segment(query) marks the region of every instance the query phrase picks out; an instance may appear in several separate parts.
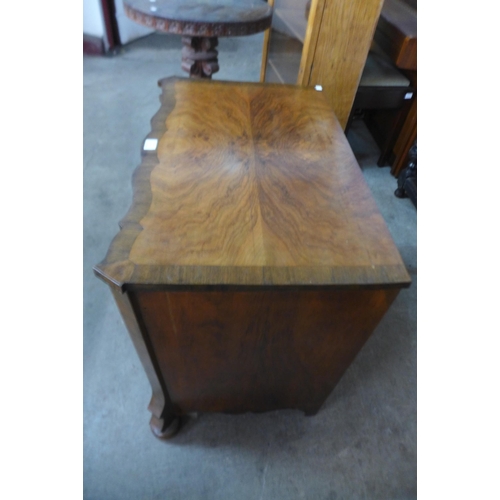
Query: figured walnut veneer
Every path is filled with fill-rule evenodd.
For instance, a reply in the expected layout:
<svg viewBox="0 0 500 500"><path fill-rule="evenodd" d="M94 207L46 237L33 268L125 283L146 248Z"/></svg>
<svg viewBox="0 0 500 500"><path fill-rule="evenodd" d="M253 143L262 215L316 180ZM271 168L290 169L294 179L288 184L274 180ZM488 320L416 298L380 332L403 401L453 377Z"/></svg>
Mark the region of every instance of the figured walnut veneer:
<svg viewBox="0 0 500 500"><path fill-rule="evenodd" d="M145 153L143 163L135 175L134 205L121 224L123 229L114 240L107 258L99 267L100 273L116 283L138 284L245 285L359 284L399 284L408 282L408 275L335 116L321 93L312 90L285 86L239 85L212 82L208 84L173 79L164 82L161 110L153 121L153 136L159 138L157 153Z"/></svg>
<svg viewBox="0 0 500 500"><path fill-rule="evenodd" d="M175 417L192 411L262 411L283 408L300 408L309 414L317 411L401 289L411 281L335 116L321 92L292 86L192 81L174 78L161 81L162 106L152 121L152 131L147 138L159 139L157 151L143 151L143 162L134 175L134 201L104 261L94 270L111 286L153 387L152 427L156 435L164 437Z"/></svg>

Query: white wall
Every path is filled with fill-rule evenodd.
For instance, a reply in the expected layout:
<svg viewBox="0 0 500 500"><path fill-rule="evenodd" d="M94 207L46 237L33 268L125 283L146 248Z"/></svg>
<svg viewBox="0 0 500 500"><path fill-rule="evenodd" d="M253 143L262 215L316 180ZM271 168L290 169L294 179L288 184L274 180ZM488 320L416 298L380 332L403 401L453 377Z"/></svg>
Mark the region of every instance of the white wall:
<svg viewBox="0 0 500 500"><path fill-rule="evenodd" d="M121 44L125 44L135 39L140 38L154 32L154 30L143 26L129 19L126 15L124 9L122 0L115 0L116 16Z"/></svg>
<svg viewBox="0 0 500 500"><path fill-rule="evenodd" d="M104 39L107 46L104 20L102 13L100 0L83 0L83 33L89 35L96 36ZM135 39L152 33L154 30L147 28L136 23L127 18L124 11L122 0L115 0L116 16L121 43L125 44Z"/></svg>
<svg viewBox="0 0 500 500"><path fill-rule="evenodd" d="M83 34L105 38L105 30L103 17L99 0L83 0Z"/></svg>

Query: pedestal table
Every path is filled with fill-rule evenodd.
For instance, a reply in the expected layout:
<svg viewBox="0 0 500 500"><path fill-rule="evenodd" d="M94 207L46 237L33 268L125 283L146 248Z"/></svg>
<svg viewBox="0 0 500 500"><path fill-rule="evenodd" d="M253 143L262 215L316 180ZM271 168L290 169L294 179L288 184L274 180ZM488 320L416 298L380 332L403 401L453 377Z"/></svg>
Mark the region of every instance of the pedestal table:
<svg viewBox="0 0 500 500"><path fill-rule="evenodd" d="M212 74L219 71L217 46L219 37L241 36L254 34L265 30L271 26L272 8L262 0L124 0L124 8L128 17L140 24L154 29L158 31L182 35L182 69L195 78L211 78Z"/></svg>

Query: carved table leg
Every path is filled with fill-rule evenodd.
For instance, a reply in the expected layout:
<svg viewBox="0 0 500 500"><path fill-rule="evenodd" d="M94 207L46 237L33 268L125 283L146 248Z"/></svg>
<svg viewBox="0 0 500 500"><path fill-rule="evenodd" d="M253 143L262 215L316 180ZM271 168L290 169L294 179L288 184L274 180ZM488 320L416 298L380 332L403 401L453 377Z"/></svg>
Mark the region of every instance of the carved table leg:
<svg viewBox="0 0 500 500"><path fill-rule="evenodd" d="M214 49L218 44L218 37L196 37L182 36L183 47L182 52L182 69L188 73L191 78L212 78L212 74L219 71L218 57L218 51Z"/></svg>

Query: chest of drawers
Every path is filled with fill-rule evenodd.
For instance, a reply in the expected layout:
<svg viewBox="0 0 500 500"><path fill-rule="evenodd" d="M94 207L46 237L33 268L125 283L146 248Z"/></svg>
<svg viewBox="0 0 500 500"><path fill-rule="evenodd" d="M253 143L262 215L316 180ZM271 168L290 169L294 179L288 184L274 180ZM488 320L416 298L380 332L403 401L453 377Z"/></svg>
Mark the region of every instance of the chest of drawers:
<svg viewBox="0 0 500 500"><path fill-rule="evenodd" d="M295 407L310 415L317 412L402 288L410 285L410 278L338 122L322 93L310 88L276 85L196 81L172 78L161 81L161 106L151 123L153 127L143 145L142 162L134 174L134 199L104 260L95 267L95 273L109 285L152 386L151 427L157 437L168 437L176 431L179 416L192 412L257 412Z"/></svg>

